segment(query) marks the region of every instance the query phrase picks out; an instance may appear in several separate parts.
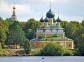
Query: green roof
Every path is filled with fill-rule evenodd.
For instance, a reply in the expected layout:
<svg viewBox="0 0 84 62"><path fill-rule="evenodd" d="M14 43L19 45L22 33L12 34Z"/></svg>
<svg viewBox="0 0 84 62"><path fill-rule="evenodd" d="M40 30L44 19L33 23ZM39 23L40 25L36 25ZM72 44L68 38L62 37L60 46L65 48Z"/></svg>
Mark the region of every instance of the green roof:
<svg viewBox="0 0 84 62"><path fill-rule="evenodd" d="M60 18L58 17L56 21L59 22L61 22Z"/></svg>
<svg viewBox="0 0 84 62"><path fill-rule="evenodd" d="M51 9L46 13L46 17L51 18L52 18L56 15L51 11Z"/></svg>
<svg viewBox="0 0 84 62"><path fill-rule="evenodd" d="M52 37L44 38L44 37L40 39L37 40L41 41L73 41L73 40L66 37L63 38L61 37L57 34L53 35Z"/></svg>

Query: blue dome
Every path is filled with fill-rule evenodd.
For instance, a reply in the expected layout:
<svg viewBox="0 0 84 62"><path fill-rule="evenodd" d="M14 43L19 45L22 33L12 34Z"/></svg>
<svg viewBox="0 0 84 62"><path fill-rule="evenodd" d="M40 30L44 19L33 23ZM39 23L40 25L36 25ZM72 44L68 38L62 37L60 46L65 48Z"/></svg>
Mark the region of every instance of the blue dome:
<svg viewBox="0 0 84 62"><path fill-rule="evenodd" d="M53 18L55 16L53 12L52 13L51 9L46 13L46 17L51 18Z"/></svg>
<svg viewBox="0 0 84 62"><path fill-rule="evenodd" d="M44 21L47 22L48 22L48 21L46 17Z"/></svg>
<svg viewBox="0 0 84 62"><path fill-rule="evenodd" d="M59 22L61 22L60 18L58 17L56 21Z"/></svg>
<svg viewBox="0 0 84 62"><path fill-rule="evenodd" d="M43 17L40 19L40 22L44 22Z"/></svg>

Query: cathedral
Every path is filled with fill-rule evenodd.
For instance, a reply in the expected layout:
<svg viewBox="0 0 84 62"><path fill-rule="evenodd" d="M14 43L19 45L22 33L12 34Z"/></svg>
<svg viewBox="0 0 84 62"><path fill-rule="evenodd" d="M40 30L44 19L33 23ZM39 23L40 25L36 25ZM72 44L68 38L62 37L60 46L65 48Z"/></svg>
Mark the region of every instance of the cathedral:
<svg viewBox="0 0 84 62"><path fill-rule="evenodd" d="M74 41L73 40L66 37L65 35L64 28L63 29L60 25L61 21L59 17L59 15L57 19L55 19L55 14L52 12L51 7L47 13L46 12L46 17L44 20L42 16L40 20L41 24L37 29L36 32L36 38L31 40L31 42L30 42L32 47L41 48L47 45L49 42L58 43L64 48L73 49L74 47Z"/></svg>
<svg viewBox="0 0 84 62"><path fill-rule="evenodd" d="M62 28L60 24L62 20L60 20L59 15L57 19L55 19L55 14L52 12L51 7L47 13L46 12L46 17L44 20L42 16L40 20L41 24L37 29L36 32L36 38L32 39L30 42L31 46L37 48L41 48L45 46L50 42L58 43L64 48L73 49L74 47L74 41L73 40L66 37L65 35L64 28ZM13 13L11 17L11 21L13 22L18 20L16 20L15 9L16 9L14 4L13 9Z"/></svg>

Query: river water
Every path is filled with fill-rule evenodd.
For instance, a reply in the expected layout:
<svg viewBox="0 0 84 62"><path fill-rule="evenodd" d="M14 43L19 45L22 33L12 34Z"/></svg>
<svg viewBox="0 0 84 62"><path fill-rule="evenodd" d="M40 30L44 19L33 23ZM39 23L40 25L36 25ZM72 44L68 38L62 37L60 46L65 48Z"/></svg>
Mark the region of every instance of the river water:
<svg viewBox="0 0 84 62"><path fill-rule="evenodd" d="M0 57L0 62L84 62L84 57L82 56L43 56L45 57L41 56L28 56L26 57ZM42 59L43 58L45 59Z"/></svg>

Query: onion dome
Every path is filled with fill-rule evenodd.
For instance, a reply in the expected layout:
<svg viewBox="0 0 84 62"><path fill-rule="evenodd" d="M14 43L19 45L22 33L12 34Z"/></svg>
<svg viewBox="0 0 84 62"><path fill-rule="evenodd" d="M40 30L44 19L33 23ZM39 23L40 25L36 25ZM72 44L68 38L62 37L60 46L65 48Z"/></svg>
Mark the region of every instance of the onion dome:
<svg viewBox="0 0 84 62"><path fill-rule="evenodd" d="M44 22L43 17L40 19L40 22Z"/></svg>
<svg viewBox="0 0 84 62"><path fill-rule="evenodd" d="M47 22L48 22L48 21L46 17L44 21Z"/></svg>
<svg viewBox="0 0 84 62"><path fill-rule="evenodd" d="M59 22L61 22L60 18L58 17L56 21Z"/></svg>
<svg viewBox="0 0 84 62"><path fill-rule="evenodd" d="M14 5L13 8L14 9L16 9Z"/></svg>
<svg viewBox="0 0 84 62"><path fill-rule="evenodd" d="M46 17L51 18L53 18L55 16L53 12L52 13L51 9L46 13Z"/></svg>

